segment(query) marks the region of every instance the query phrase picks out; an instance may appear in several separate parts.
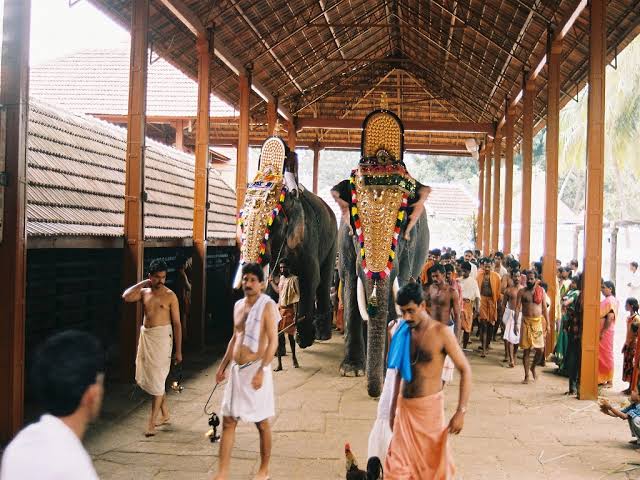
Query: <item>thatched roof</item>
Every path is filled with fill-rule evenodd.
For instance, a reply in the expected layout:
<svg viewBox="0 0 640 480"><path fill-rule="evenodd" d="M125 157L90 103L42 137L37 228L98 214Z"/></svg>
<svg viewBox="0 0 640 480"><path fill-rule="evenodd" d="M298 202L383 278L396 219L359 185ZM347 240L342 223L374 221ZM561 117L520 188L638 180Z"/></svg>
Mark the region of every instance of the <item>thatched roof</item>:
<svg viewBox="0 0 640 480"><path fill-rule="evenodd" d="M27 230L29 237L123 237L125 177L126 131L109 123L86 116L70 113L32 99L30 103L28 135L28 183ZM147 138L145 154L145 189L148 195L144 208L145 235L147 239L164 240L188 239L192 237L194 166L194 157ZM209 199L211 203L208 218L208 238L215 244L235 244L235 194L216 171L212 169L209 182Z"/></svg>
<svg viewBox="0 0 640 480"><path fill-rule="evenodd" d="M361 118L367 111L379 105L381 93L386 93L390 108L399 112L403 120L427 120L493 122L502 118L506 97L514 98L521 88L523 70L533 69L546 52L547 30L550 23L560 27L579 2L575 0L468 0L452 2L448 0L301 0L294 2L276 2L269 0L150 0L150 35L155 49L191 77L196 78L197 66L194 34L165 5L178 3L205 26L215 26L215 43L233 57L238 65L253 64L252 78L279 97L280 103L300 118ZM562 67L562 103L570 101L574 92L586 82L588 63L588 8L585 8L565 36ZM607 42L610 60L640 32L640 6L637 0L619 0L608 4ZM234 106L238 106L238 82L236 74L219 57L212 66L213 92ZM316 128L300 131L299 141L358 142L357 132ZM131 0L90 0L126 28L130 27ZM456 144L471 136L441 132L408 132L407 143ZM260 122L264 123L265 102L253 92L251 99L251 111L258 124L252 127L252 133L263 137ZM542 69L537 84L540 90L535 103L535 117L538 124L544 120L546 70Z"/></svg>

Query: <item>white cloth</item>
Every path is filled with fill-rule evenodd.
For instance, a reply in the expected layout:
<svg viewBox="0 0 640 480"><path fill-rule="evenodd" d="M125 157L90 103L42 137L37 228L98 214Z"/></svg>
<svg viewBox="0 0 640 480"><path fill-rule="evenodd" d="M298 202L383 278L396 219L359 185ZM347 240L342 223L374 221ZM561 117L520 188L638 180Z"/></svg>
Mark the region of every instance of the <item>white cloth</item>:
<svg viewBox="0 0 640 480"><path fill-rule="evenodd" d="M473 263L470 262L471 268L470 277L472 278L476 278L477 276L478 271L478 267Z"/></svg>
<svg viewBox="0 0 640 480"><path fill-rule="evenodd" d="M505 265L501 265L498 273L500 273L499 274L501 278L505 276L505 275L509 275L509 274L508 270L503 266Z"/></svg>
<svg viewBox="0 0 640 480"><path fill-rule="evenodd" d="M170 370L173 342L172 325L165 325L148 328L144 326L141 327L135 364L136 368L135 381L145 391L151 395L156 396L161 396L165 394L165 383Z"/></svg>
<svg viewBox="0 0 640 480"><path fill-rule="evenodd" d="M51 415L46 414L41 417L39 421L24 428L7 447L3 455L0 473L0 480L97 480L98 478L90 457L84 448L80 440L72 430L58 418Z"/></svg>
<svg viewBox="0 0 640 480"><path fill-rule="evenodd" d="M392 435L392 431L390 427L390 417L394 385L397 377L397 370L388 368L386 373L381 396L378 405L377 416L368 439L368 458L374 457L378 457L383 465L384 463L391 439Z"/></svg>
<svg viewBox="0 0 640 480"><path fill-rule="evenodd" d="M461 286L462 298L470 300L473 303L476 299L480 299L480 292L478 284L476 278L473 273L467 278L460 278L459 281Z"/></svg>
<svg viewBox="0 0 640 480"><path fill-rule="evenodd" d="M452 381L455 368L455 366L452 360L449 355L446 355L444 362L441 376L441 380L446 383L450 383ZM453 333L456 325L451 325L447 328L450 328Z"/></svg>
<svg viewBox="0 0 640 480"><path fill-rule="evenodd" d="M272 372L270 366L263 367L263 382L260 389L255 390L252 385L252 380L256 373L261 368L261 360L242 365L232 362L230 367L228 380L224 391L221 409L221 415L238 419L244 422L256 423L275 416L275 404Z"/></svg>
<svg viewBox="0 0 640 480"><path fill-rule="evenodd" d="M515 312L507 307L504 312L502 320L505 326L504 332L503 339L510 343L518 345L520 341L520 331L522 314L520 312L517 319L515 317ZM514 334L514 322L517 322L518 328L518 335Z"/></svg>
<svg viewBox="0 0 640 480"><path fill-rule="evenodd" d="M262 322L262 315L266 306L271 303L275 308L276 304L267 294L261 294L249 312L247 318L245 325L243 343L244 346L248 347L251 352L256 353L259 348L260 333ZM243 297L238 303L247 301ZM280 319L277 313L276 324ZM273 309L277 312L277 308Z"/></svg>
<svg viewBox="0 0 640 480"><path fill-rule="evenodd" d="M640 300L640 269L638 269L634 272L630 272L629 279L627 283L629 284L628 289L629 289L628 293L628 297L632 297Z"/></svg>

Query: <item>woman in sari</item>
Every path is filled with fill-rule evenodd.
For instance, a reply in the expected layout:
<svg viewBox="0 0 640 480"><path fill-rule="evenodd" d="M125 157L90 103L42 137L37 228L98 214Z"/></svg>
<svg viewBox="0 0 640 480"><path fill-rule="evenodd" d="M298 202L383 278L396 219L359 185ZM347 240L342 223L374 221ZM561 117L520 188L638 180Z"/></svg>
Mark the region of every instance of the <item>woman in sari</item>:
<svg viewBox="0 0 640 480"><path fill-rule="evenodd" d="M615 284L611 281L607 281L602 284L601 290L605 298L601 301L600 308L600 331L599 352L598 385L607 388L611 388L614 371L614 362L613 349L614 331L618 305L615 296Z"/></svg>
<svg viewBox="0 0 640 480"><path fill-rule="evenodd" d="M627 331L625 343L622 350L624 360L623 365L623 381L629 382L629 387L623 393L627 395L631 393L633 386L634 361L638 334L638 328L640 325L640 315L638 314L639 306L637 299L631 297L626 300L625 309L629 314L627 321Z"/></svg>

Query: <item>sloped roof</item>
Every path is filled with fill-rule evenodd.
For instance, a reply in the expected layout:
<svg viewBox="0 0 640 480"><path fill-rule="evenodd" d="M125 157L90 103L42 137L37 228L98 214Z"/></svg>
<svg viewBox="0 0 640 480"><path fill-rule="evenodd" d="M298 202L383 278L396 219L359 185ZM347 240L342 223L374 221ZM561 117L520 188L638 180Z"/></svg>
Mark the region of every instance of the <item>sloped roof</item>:
<svg viewBox="0 0 640 480"><path fill-rule="evenodd" d="M124 233L124 213L126 130L93 118L64 111L32 99L30 103L28 138L28 179L27 232L29 236L56 236L121 237ZM145 160L145 186L148 196L144 209L145 234L148 239L180 239L192 237L194 166L194 157L147 138ZM235 193L212 168L209 180L209 199L211 203L208 219L208 240L234 240L236 231L235 212Z"/></svg>
<svg viewBox="0 0 640 480"><path fill-rule="evenodd" d="M473 216L477 208L477 201L472 197L464 186L460 184L446 183L428 183L432 190L425 204L427 212L429 216L434 215L440 218L463 218Z"/></svg>
<svg viewBox="0 0 640 480"><path fill-rule="evenodd" d="M30 94L37 99L60 106L75 113L113 115L127 115L128 106L129 59L130 53L127 45L121 45L110 49L93 49L78 52L31 68L30 75ZM197 84L172 65L162 59L158 59L148 67L147 116L195 117L197 110ZM236 112L233 108L215 96L211 95L210 116L235 116Z"/></svg>

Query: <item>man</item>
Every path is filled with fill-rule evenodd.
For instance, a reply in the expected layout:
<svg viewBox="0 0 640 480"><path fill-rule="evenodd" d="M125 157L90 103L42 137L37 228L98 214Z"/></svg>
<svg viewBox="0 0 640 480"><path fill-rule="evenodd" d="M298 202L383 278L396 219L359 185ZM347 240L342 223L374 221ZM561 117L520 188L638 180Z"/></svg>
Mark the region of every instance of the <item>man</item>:
<svg viewBox="0 0 640 480"><path fill-rule="evenodd" d="M579 265L578 260L575 259L570 261L571 277L573 277L577 276L579 272L578 269Z"/></svg>
<svg viewBox="0 0 640 480"><path fill-rule="evenodd" d="M510 276L511 280L509 285L505 290L503 296L503 321L505 328L503 338L505 345L508 368L514 368L517 354L517 350L520 340L520 336L519 332L520 328L521 318L515 316L516 303L518 293L521 289L520 280L520 271L517 269L513 269Z"/></svg>
<svg viewBox="0 0 640 480"><path fill-rule="evenodd" d="M630 271L629 280L627 284L629 291L627 297L640 298L640 273L638 270L638 262L634 261L630 263Z"/></svg>
<svg viewBox="0 0 640 480"><path fill-rule="evenodd" d="M384 467L385 478L391 480L405 479L418 480L426 479L441 480L453 478L455 471L448 444L448 434L457 434L462 430L471 386L471 369L453 333L446 326L430 317L426 312L426 306L420 286L410 282L398 291L397 302L402 312L402 317L406 325L400 325L393 338L391 349L399 352L410 365L409 371L400 370L394 384L390 412L390 425L393 432ZM444 416L444 397L440 381L445 355L449 355L461 375L458 409L447 425Z"/></svg>
<svg viewBox="0 0 640 480"><path fill-rule="evenodd" d="M87 333L76 331L67 331L55 335L44 342L36 354L31 370L33 390L44 413L39 420L23 429L6 448L1 465L0 480L97 480L98 478L90 457L82 445L82 440L89 425L98 417L103 399L104 353L97 339Z"/></svg>
<svg viewBox="0 0 640 480"><path fill-rule="evenodd" d="M463 349L467 350L471 329L472 329L474 314L479 311L480 295L478 284L475 278L471 276L472 269L471 265L467 260L461 263L461 270L462 276L458 281L460 285L463 305L460 314L461 329L463 332Z"/></svg>
<svg viewBox="0 0 640 480"><path fill-rule="evenodd" d="M465 261L470 263L471 267L470 277L474 279L477 277L477 267L474 262L473 264L471 260L474 260L474 254L472 250L465 250L464 255L464 259Z"/></svg>
<svg viewBox="0 0 640 480"><path fill-rule="evenodd" d="M484 257L481 261L482 269L478 274L477 281L480 292L480 300L479 323L481 347L480 345L481 357L486 357L486 351L489 347L497 319L497 314L498 300L500 296L501 279L498 273L492 270L492 260Z"/></svg>
<svg viewBox="0 0 640 480"><path fill-rule="evenodd" d="M247 263L242 268L242 284L244 298L235 303L234 310L234 332L216 374L216 382L220 383L225 380L227 367L230 366L229 377L223 397L221 411L223 418L223 430L220 448L220 459L219 468L215 480L223 480L228 478L231 455L238 420L255 423L260 435L260 453L261 463L254 480L265 480L269 478L269 464L272 440L269 419L275 415L274 394L271 366L278 344L277 325L280 318L275 302L268 296L262 293L264 278L263 270L258 263Z"/></svg>
<svg viewBox="0 0 640 480"><path fill-rule="evenodd" d="M299 281L297 276L291 274L288 260L285 258L279 262L280 278L278 284L272 283L272 287L279 296L278 308L281 319L278 325L278 346L277 355L278 365L275 371L282 371L282 365L281 358L286 349L284 335L287 334L292 353L293 367L298 369L299 367L295 351L295 344L296 322L298 306L300 299L300 294Z"/></svg>
<svg viewBox="0 0 640 480"><path fill-rule="evenodd" d="M564 297L569 290L572 282L570 275L571 275L571 269L568 267L560 267L559 271L560 275L560 287L559 291L560 295L560 298Z"/></svg>
<svg viewBox="0 0 640 480"><path fill-rule="evenodd" d="M164 261L156 259L150 263L148 278L124 291L122 297L125 302L132 303L142 301L144 310L143 326L141 327L136 358L136 382L143 390L152 395L151 412L145 435L149 437L156 435L156 426L168 424L170 417L166 402L165 387L166 379L170 371L172 351L175 339L175 364L182 363L182 335L178 297L166 286L167 266ZM163 414L160 421L155 423L159 413Z"/></svg>
<svg viewBox="0 0 640 480"><path fill-rule="evenodd" d="M434 249L429 251L428 258L423 267L420 276L421 283L423 288L427 288L430 283L428 275L428 271L436 264L440 262L441 251L438 249Z"/></svg>
<svg viewBox="0 0 640 480"><path fill-rule="evenodd" d="M530 371L534 381L537 379L536 372L536 366L543 356L545 345L546 332L548 331L548 315L546 299L546 295L543 288L538 284L538 280L536 272L530 270L526 272L526 287L520 290L517 295L515 311L515 318L522 312L522 328L520 340L520 346L523 350L523 362L525 373L525 377L522 383L526 384L530 383L529 371ZM532 363L529 357L531 349L535 349L535 355Z"/></svg>
<svg viewBox="0 0 640 480"><path fill-rule="evenodd" d="M494 271L496 271L500 276L502 279L504 276L508 276L509 273L507 269L504 265L504 254L499 251L495 253L494 258Z"/></svg>

